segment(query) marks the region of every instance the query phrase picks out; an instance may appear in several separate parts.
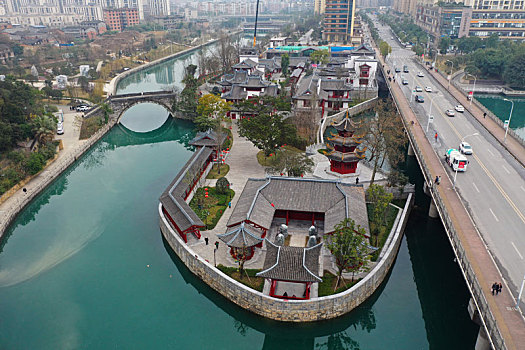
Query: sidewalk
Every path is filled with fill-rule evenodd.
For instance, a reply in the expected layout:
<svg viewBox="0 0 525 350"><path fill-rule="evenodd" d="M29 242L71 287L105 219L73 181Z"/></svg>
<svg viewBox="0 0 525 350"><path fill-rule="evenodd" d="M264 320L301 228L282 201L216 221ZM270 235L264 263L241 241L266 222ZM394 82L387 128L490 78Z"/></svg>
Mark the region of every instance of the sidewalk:
<svg viewBox="0 0 525 350"><path fill-rule="evenodd" d="M506 143L503 143L505 132L506 131L491 118L483 118L484 111L474 103L470 104L463 92L462 92L452 84L450 84L449 92L457 99L459 103L463 105L467 111L471 113L481 125L495 137L509 152L512 155L520 162L522 166L525 166L525 147L510 135L507 135ZM446 78L434 70L430 71L427 68L427 73L431 74L438 82L442 86L443 90L447 90L448 82Z"/></svg>
<svg viewBox="0 0 525 350"><path fill-rule="evenodd" d="M251 178L265 178L265 169L258 163L256 155L259 151L250 141L245 138L239 136L237 124L232 122L233 145L226 162L230 167L229 171L226 177L230 183L231 187L235 192L235 196L232 199L231 204L232 208L227 209L213 230L205 231L201 231L202 236L200 240L195 239L190 235L191 239L188 242L192 249L203 258L213 264L214 260L214 242L219 241L219 248L215 255L217 265L221 264L227 266L237 266L237 264L230 255L229 250L225 243L219 240L216 234L221 234L226 232L226 225L248 179ZM262 258L263 249L257 249L254 257L245 263L245 268L262 268L264 262ZM214 187L216 180L207 179L205 184ZM206 236L209 240L209 245L206 245L204 239Z"/></svg>
<svg viewBox="0 0 525 350"><path fill-rule="evenodd" d="M495 281L501 281L502 277L477 231L458 194L452 187L452 182L434 150L398 84L392 83L391 91L406 124L418 141L417 145L420 149L424 162L431 172L431 179L437 176L442 176L442 182L437 188L439 195L443 199L445 206L467 256L467 259L475 272L476 278L483 291L484 296L497 323L498 328L505 341L506 347L510 349L523 349L525 345L525 323L520 312L514 310L515 301L507 288L496 299L491 293L491 284ZM497 130L497 125L489 119L479 118L479 107L471 111L488 128L493 129L502 138L503 134L501 129ZM463 105L468 106L466 100L460 92L451 88L451 91ZM376 51L381 63L388 67L378 52ZM524 149L517 148L518 154Z"/></svg>

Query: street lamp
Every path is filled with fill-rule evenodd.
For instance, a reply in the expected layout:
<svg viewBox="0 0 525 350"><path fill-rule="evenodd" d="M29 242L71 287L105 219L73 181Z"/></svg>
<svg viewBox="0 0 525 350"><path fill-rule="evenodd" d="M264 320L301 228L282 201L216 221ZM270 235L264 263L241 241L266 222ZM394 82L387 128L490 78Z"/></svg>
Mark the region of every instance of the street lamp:
<svg viewBox="0 0 525 350"><path fill-rule="evenodd" d="M451 73L449 74L448 83L447 90L449 90L450 84L451 77L450 79L450 77L453 71L453 68L454 62L450 60L446 60L445 63L448 62L452 63L451 64Z"/></svg>
<svg viewBox="0 0 525 350"><path fill-rule="evenodd" d="M506 98L502 99L508 102L511 102L511 108L508 123L507 127L506 125L504 140L504 144L506 143L506 139L508 131L509 127L510 129L510 124L512 116L514 104L514 101Z"/></svg>
<svg viewBox="0 0 525 350"><path fill-rule="evenodd" d="M473 105L472 104L472 101L474 97L475 89L476 82L477 78L478 77L472 74L468 74L474 77L474 82L472 91L472 95L470 99L470 103L469 106Z"/></svg>

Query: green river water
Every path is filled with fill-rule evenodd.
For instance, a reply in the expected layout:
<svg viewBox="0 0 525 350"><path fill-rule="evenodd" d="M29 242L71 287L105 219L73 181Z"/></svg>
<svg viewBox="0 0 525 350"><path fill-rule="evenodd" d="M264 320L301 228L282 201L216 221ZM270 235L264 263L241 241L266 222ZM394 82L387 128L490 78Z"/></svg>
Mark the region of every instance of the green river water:
<svg viewBox="0 0 525 350"><path fill-rule="evenodd" d="M494 113L497 117L503 121L508 120L510 115L512 103L503 99L512 100L514 103L514 108L512 112L512 116L510 126L518 135L525 139L525 98L511 97L505 97L501 95L476 95L476 99L482 103L486 107Z"/></svg>
<svg viewBox="0 0 525 350"><path fill-rule="evenodd" d="M422 178L414 159L409 159L406 170L418 189L416 205L409 221L397 259L391 273L378 291L355 311L335 320L309 324L285 324L261 318L230 303L192 275L170 250L159 230L157 209L158 197L193 152L186 144L194 134L191 123L170 118L164 122L167 112L155 105L143 104L130 108L122 122L135 130L148 131L162 124L160 128L146 133L137 133L118 125L28 206L10 227L0 246L0 349L472 349L478 329L469 319L467 308L469 296L440 222L427 217L428 198L421 193ZM153 70L150 85L155 79Z"/></svg>

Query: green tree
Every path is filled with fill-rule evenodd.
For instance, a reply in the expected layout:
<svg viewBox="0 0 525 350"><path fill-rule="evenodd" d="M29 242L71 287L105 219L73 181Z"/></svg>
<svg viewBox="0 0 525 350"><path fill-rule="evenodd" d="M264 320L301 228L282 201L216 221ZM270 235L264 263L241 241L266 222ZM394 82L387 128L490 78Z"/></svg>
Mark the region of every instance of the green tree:
<svg viewBox="0 0 525 350"><path fill-rule="evenodd" d="M334 291L338 288L344 270L349 271L353 273L352 280L353 280L355 272L362 268L366 268L369 260L367 257L369 254L366 246L365 229L355 224L355 221L350 218L346 218L340 223L335 226L335 230L331 235L327 236L327 240L326 245L334 257L338 271L337 276L337 280Z"/></svg>
<svg viewBox="0 0 525 350"><path fill-rule="evenodd" d="M474 52L471 56L471 61L479 70L482 76L487 77L499 77L504 70L506 63L506 57L497 49L491 48L489 49L479 49Z"/></svg>
<svg viewBox="0 0 525 350"><path fill-rule="evenodd" d="M36 174L44 168L45 162L43 155L37 152L32 152L28 158L25 161L23 166L26 172L30 175L34 175Z"/></svg>
<svg viewBox="0 0 525 350"><path fill-rule="evenodd" d="M56 128L56 124L54 120L50 117L44 115L40 115L33 119L33 131L35 136L41 144L45 144L53 139Z"/></svg>
<svg viewBox="0 0 525 350"><path fill-rule="evenodd" d="M525 69L522 67L525 67L525 49L524 51L513 56L509 61L505 68L505 71L503 77L505 81L509 86L520 89L525 89Z"/></svg>
<svg viewBox="0 0 525 350"><path fill-rule="evenodd" d="M284 144L292 144L297 138L297 132L295 127L287 121L279 114L262 113L253 117L240 120L239 128L239 132L241 136L245 137L253 143L258 148L263 151L266 156L267 157L274 152L280 146Z"/></svg>
<svg viewBox="0 0 525 350"><path fill-rule="evenodd" d="M177 101L175 105L175 109L181 112L192 119L197 116L198 87L198 80L194 77L197 69L197 65L189 64L185 69L185 75L182 81L185 86L180 95L180 97Z"/></svg>
<svg viewBox="0 0 525 350"><path fill-rule="evenodd" d="M113 111L109 105L110 104L104 103L100 103L99 106L104 116L104 123L107 124L109 120L109 115L113 113Z"/></svg>
<svg viewBox="0 0 525 350"><path fill-rule="evenodd" d="M387 228L386 225L386 215L388 211L388 207L393 198L393 194L385 191L384 187L376 184L372 184L367 190L367 200L370 204L372 208L371 212L370 225L370 229L371 233L374 238L374 246L378 246L378 237L383 234L384 234Z"/></svg>
<svg viewBox="0 0 525 350"><path fill-rule="evenodd" d="M391 53L392 50L390 46L387 42L383 41L381 41L379 45L379 48L382 56L385 57L390 53Z"/></svg>
<svg viewBox="0 0 525 350"><path fill-rule="evenodd" d="M198 99L197 112L200 116L208 117L207 118L219 119L219 120L225 117L227 112L230 110L230 105L226 101L215 95L211 94L207 94Z"/></svg>
<svg viewBox="0 0 525 350"><path fill-rule="evenodd" d="M310 54L310 59L313 63L320 64L324 64L328 63L329 59L329 54L328 50L324 49L323 50L319 50L312 52L311 56Z"/></svg>
<svg viewBox="0 0 525 350"><path fill-rule="evenodd" d="M14 55L18 57L22 56L24 52L24 50L23 46L19 45L20 44L16 44L12 47L13 53Z"/></svg>
<svg viewBox="0 0 525 350"><path fill-rule="evenodd" d="M446 54L448 49L449 48L451 44L451 40L450 37L443 37L439 40L439 44L438 47L440 51L441 54Z"/></svg>
<svg viewBox="0 0 525 350"><path fill-rule="evenodd" d="M80 76L77 81L81 88L84 92L89 92L89 82L88 78L84 76Z"/></svg>
<svg viewBox="0 0 525 350"><path fill-rule="evenodd" d="M229 185L230 187L229 181L225 178L227 177L222 177L218 179L216 183L216 192L219 194L228 194L229 192Z"/></svg>
<svg viewBox="0 0 525 350"><path fill-rule="evenodd" d="M281 174L286 173L288 176L297 177L301 176L308 172L312 171L314 163L305 153L295 151L284 147L276 153L275 161L271 168L267 169L270 173Z"/></svg>
<svg viewBox="0 0 525 350"><path fill-rule="evenodd" d="M284 54L281 59L281 69L283 76L287 76L288 72L289 62L289 56L288 54Z"/></svg>

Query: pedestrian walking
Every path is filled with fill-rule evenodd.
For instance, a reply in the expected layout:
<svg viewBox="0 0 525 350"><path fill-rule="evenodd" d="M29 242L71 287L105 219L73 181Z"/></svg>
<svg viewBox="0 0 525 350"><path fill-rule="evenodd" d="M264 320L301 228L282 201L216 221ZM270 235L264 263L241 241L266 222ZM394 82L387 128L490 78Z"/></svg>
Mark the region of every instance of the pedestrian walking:
<svg viewBox="0 0 525 350"><path fill-rule="evenodd" d="M494 295L497 291L499 287L500 286L496 283L498 282L494 282L492 286L492 295Z"/></svg>
<svg viewBox="0 0 525 350"><path fill-rule="evenodd" d="M210 238L206 237L203 239L205 240L205 244L208 245L209 241L209 239Z"/></svg>
<svg viewBox="0 0 525 350"><path fill-rule="evenodd" d="M356 185L360 184L359 183L359 177L356 177Z"/></svg>
<svg viewBox="0 0 525 350"><path fill-rule="evenodd" d="M435 180L435 184L438 185L439 185L440 181L440 180L439 176L436 176Z"/></svg>
<svg viewBox="0 0 525 350"><path fill-rule="evenodd" d="M502 284L501 281L498 285L498 289L496 294L503 292L502 291Z"/></svg>
<svg viewBox="0 0 525 350"><path fill-rule="evenodd" d="M485 112L484 111L483 118L486 118L487 113Z"/></svg>
<svg viewBox="0 0 525 350"><path fill-rule="evenodd" d="M438 137L438 133L436 131L434 138L435 136L435 141L437 142Z"/></svg>

